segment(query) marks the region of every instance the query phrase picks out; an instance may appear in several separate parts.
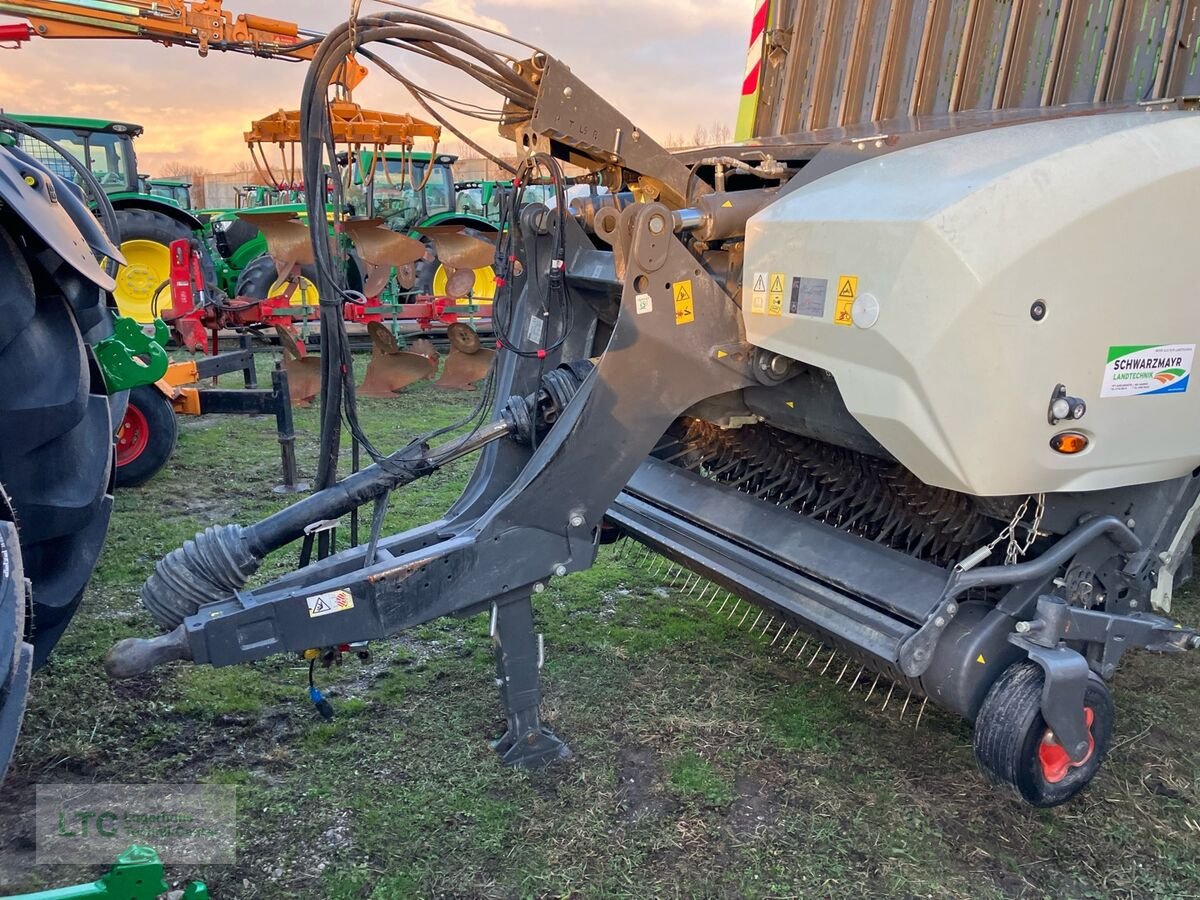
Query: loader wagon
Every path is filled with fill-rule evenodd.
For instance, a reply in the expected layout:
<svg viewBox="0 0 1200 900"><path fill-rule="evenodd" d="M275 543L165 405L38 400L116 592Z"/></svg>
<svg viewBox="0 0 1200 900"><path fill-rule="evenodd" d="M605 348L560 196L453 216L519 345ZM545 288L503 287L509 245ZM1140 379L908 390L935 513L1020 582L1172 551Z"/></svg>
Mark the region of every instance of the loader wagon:
<svg viewBox="0 0 1200 900"><path fill-rule="evenodd" d="M1183 652L1200 644L1194 630L1168 618L1173 589L1190 574L1192 538L1200 525L1200 402L1190 381L1200 325L1193 308L1189 224L1200 197L1200 120L1182 94L1193 87L1197 3L764 2L754 18L738 143L671 155L555 58L540 50L513 63L441 18L412 11L377 13L331 31L315 56L303 102L305 184L322 171L323 93L349 47L436 53L501 96L500 130L523 154L502 217L493 321L501 350L479 416L461 436L426 435L334 484L340 418L332 413L323 436L321 491L253 526L214 526L159 562L141 597L167 633L118 643L107 659L111 674L130 677L171 659L219 665L385 637L442 615L488 613L509 730L493 745L506 763L537 766L565 755L567 745L540 721L538 669L546 648L534 629L532 601L551 579L590 567L602 542L632 538L702 599L718 597L804 665L838 666L860 689L946 709L974 722L977 762L989 778L1037 807L1067 802L1094 778L1111 743L1117 718L1109 685L1126 651ZM244 585L266 555L311 530L477 449L483 453L464 495L441 520L328 556L252 590ZM338 321L326 315L321 335L325 398L358 428ZM314 239L322 296L337 290L341 262ZM546 185L556 193L555 209L521 202L524 188ZM602 186L612 193L562 203L572 184ZM327 198L309 189L310 223ZM588 171L568 179L560 160Z"/></svg>

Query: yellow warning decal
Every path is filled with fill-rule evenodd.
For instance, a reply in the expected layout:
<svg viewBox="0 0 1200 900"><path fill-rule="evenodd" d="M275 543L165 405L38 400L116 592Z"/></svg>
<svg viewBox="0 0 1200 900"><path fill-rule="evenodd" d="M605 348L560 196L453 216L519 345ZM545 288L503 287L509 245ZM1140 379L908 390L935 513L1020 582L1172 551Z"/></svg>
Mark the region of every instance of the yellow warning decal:
<svg viewBox="0 0 1200 900"><path fill-rule="evenodd" d="M980 664L986 664L986 661L982 653L977 656L976 662Z"/></svg>
<svg viewBox="0 0 1200 900"><path fill-rule="evenodd" d="M719 359L726 357L728 355L726 351L718 349L716 352L716 358Z"/></svg>
<svg viewBox="0 0 1200 900"><path fill-rule="evenodd" d="M838 277L835 301L834 324L848 327L853 325L852 307L857 296L858 277L851 275L842 275Z"/></svg>
<svg viewBox="0 0 1200 900"><path fill-rule="evenodd" d="M686 324L694 321L694 302L692 281L689 279L675 282L673 286L676 325Z"/></svg>
<svg viewBox="0 0 1200 900"><path fill-rule="evenodd" d="M789 400L784 402L787 407L795 409L795 403L794 401Z"/></svg>
<svg viewBox="0 0 1200 900"><path fill-rule="evenodd" d="M731 201L727 200L722 204L722 208L732 208L733 205Z"/></svg>
<svg viewBox="0 0 1200 900"><path fill-rule="evenodd" d="M784 297L784 290L785 276L781 273L771 273L769 277L768 306L768 314L772 316L782 316Z"/></svg>
<svg viewBox="0 0 1200 900"><path fill-rule="evenodd" d="M853 318L852 313L854 301L838 297L836 300L834 318L834 324L848 327L853 325Z"/></svg>

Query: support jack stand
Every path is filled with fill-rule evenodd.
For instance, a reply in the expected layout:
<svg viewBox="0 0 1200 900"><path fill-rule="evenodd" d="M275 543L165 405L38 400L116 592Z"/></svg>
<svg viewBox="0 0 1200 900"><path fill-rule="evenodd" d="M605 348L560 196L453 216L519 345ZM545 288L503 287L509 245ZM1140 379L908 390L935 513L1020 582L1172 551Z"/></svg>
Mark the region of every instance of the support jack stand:
<svg viewBox="0 0 1200 900"><path fill-rule="evenodd" d="M541 723L539 711L541 697L539 673L542 661L542 638L534 630L531 598L527 596L516 600L500 601L493 605L491 630L496 662L496 681L508 721L508 728L504 735L490 744L505 765L526 768L538 768L557 760L569 758L571 754L568 746Z"/></svg>

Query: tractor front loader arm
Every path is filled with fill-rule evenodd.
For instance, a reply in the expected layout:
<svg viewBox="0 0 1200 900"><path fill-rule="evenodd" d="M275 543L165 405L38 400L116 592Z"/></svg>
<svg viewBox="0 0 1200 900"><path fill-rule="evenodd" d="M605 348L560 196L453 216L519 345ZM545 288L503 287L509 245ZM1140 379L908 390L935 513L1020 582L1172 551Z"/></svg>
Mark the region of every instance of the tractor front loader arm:
<svg viewBox="0 0 1200 900"><path fill-rule="evenodd" d="M299 536L303 524L345 511L386 489L389 473L364 471L334 487L359 479L357 491L344 491L332 508L326 491L282 512L291 516L290 528L252 526L220 538L212 531L162 561L142 597L171 633L152 640L127 639L109 652L109 672L130 676L171 658L227 666L277 653L385 637L440 616L492 609L500 682L509 717L509 735L499 746L507 761L529 764L552 756L563 748L538 720L538 644L532 629L531 599L551 577L585 569L593 563L606 510L673 420L701 399L747 386L753 378L737 305L674 234L671 211L660 203L629 206L602 231L624 268L620 310L604 345L594 347L608 326L587 311L598 307L594 294L611 293L618 283L611 265L605 285L592 278L567 288L576 313L571 334L550 360L506 352L498 374L498 397L512 396L492 432L508 436L487 449L465 494L444 520L382 540L370 559L366 546L347 550L253 591L240 590L264 554ZM513 322L526 323L539 313L528 278L514 306ZM598 255L579 225L567 218L568 254ZM526 249L548 240L534 216L522 220ZM411 474L422 475L421 458L409 459ZM164 609L191 613L174 619ZM534 450L535 434L546 430Z"/></svg>

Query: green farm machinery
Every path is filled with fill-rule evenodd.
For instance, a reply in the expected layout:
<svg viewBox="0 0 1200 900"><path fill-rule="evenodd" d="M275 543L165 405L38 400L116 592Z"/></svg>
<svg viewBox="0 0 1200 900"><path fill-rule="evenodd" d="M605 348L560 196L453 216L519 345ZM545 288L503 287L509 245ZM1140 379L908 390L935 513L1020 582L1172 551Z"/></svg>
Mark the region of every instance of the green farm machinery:
<svg viewBox="0 0 1200 900"><path fill-rule="evenodd" d="M91 171L117 214L118 229L117 243L126 262L119 270L114 294L119 312L143 324L153 321L156 290L169 278L170 262L169 246L174 240L199 238L204 226L200 219L176 198L153 193L141 191L134 142L143 132L143 126L119 121L36 115L15 115L11 118L29 125L64 148ZM79 183L81 177L41 141L19 136L22 148L55 169L55 173ZM212 263L205 252L201 261L209 277L213 277Z"/></svg>

